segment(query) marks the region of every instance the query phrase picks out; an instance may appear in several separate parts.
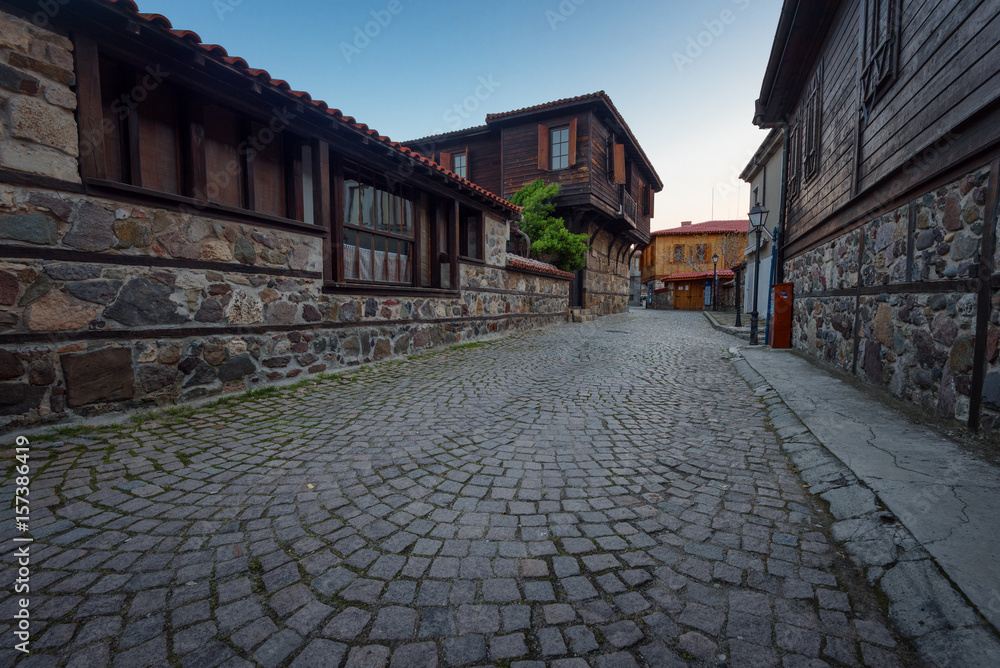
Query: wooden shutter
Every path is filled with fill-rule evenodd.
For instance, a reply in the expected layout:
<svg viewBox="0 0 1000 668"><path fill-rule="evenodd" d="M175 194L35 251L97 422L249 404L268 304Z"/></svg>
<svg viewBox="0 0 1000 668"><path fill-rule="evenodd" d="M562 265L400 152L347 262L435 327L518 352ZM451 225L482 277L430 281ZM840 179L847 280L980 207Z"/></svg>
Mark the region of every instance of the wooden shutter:
<svg viewBox="0 0 1000 668"><path fill-rule="evenodd" d="M575 118L570 121L569 128L568 166L572 167L576 164L577 156L577 119Z"/></svg>
<svg viewBox="0 0 1000 668"><path fill-rule="evenodd" d="M550 168L550 145L549 128L543 125L538 125L538 166L539 170L548 171Z"/></svg>
<svg viewBox="0 0 1000 668"><path fill-rule="evenodd" d="M175 92L164 84L149 91L147 97L139 107L138 132L138 147L140 157L140 179L142 187L171 194L181 194L181 188L177 102Z"/></svg>
<svg viewBox="0 0 1000 668"><path fill-rule="evenodd" d="M451 154L448 152L441 152L439 159L439 164L446 169L451 170L453 169L451 158Z"/></svg>
<svg viewBox="0 0 1000 668"><path fill-rule="evenodd" d="M651 186L647 186L648 204L648 214L651 219L654 215L654 201L655 193Z"/></svg>
<svg viewBox="0 0 1000 668"><path fill-rule="evenodd" d="M465 158L465 179L471 182L471 161L469 148L466 146L464 150Z"/></svg>
<svg viewBox="0 0 1000 668"><path fill-rule="evenodd" d="M626 184L626 173L625 148L623 144L614 143L613 165L614 169L614 184Z"/></svg>

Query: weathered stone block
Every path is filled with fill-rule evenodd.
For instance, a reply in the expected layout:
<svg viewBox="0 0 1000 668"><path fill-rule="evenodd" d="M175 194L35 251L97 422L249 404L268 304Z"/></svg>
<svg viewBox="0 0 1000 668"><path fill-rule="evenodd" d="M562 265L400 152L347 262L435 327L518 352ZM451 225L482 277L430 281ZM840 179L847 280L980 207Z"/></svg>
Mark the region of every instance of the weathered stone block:
<svg viewBox="0 0 1000 668"><path fill-rule="evenodd" d="M48 386L55 382L55 371L50 358L47 357L42 359L36 359L30 362L28 369L28 375L29 383L34 386Z"/></svg>
<svg viewBox="0 0 1000 668"><path fill-rule="evenodd" d="M154 284L147 278L135 278L128 282L113 305L104 311L105 317L131 327L140 326L181 324L187 321L187 317L177 312L178 304L169 299L174 291L165 286Z"/></svg>
<svg viewBox="0 0 1000 668"><path fill-rule="evenodd" d="M8 239L42 245L50 245L55 243L57 239L58 227L56 222L43 214L30 214L26 215L8 216L0 218L0 239Z"/></svg>
<svg viewBox="0 0 1000 668"><path fill-rule="evenodd" d="M10 64L15 67L29 69L40 74L45 77L54 81L70 86L74 86L76 82L75 77L72 71L50 64L38 59L19 53L11 53L9 60Z"/></svg>
<svg viewBox="0 0 1000 668"><path fill-rule="evenodd" d="M64 244L86 251L102 251L111 247L116 242L113 228L115 220L113 212L92 202L85 202L80 205L73 226L63 239Z"/></svg>
<svg viewBox="0 0 1000 668"><path fill-rule="evenodd" d="M33 97L15 96L7 103L8 125L11 136L55 148L71 156L79 156L77 127L73 116L62 109L56 108L39 99Z"/></svg>
<svg viewBox="0 0 1000 668"><path fill-rule="evenodd" d="M42 274L37 276L31 284L27 288L24 294L18 302L20 306L26 306L46 295L55 284L47 274Z"/></svg>
<svg viewBox="0 0 1000 668"><path fill-rule="evenodd" d="M61 360L66 386L68 407L77 407L105 401L118 401L130 399L134 396L134 380L131 351L123 348L111 348L78 355L62 355Z"/></svg>
<svg viewBox="0 0 1000 668"><path fill-rule="evenodd" d="M67 291L72 295L82 300L98 304L107 304L111 302L118 293L123 283L121 280L105 280L101 281L70 282L66 284Z"/></svg>
<svg viewBox="0 0 1000 668"><path fill-rule="evenodd" d="M75 183L80 183L80 178L78 164L76 159L62 152L52 148L23 141L13 140L0 145L0 167L13 170L36 174Z"/></svg>
<svg viewBox="0 0 1000 668"><path fill-rule="evenodd" d="M30 309L26 316L28 328L34 331L65 331L84 328L99 315L97 308L71 298L62 291L52 291L31 305Z"/></svg>
<svg viewBox="0 0 1000 668"><path fill-rule="evenodd" d="M256 251L252 243L244 237L240 236L235 243L234 252L235 258L238 262L249 265L254 265L256 262Z"/></svg>
<svg viewBox="0 0 1000 668"><path fill-rule="evenodd" d="M149 393L155 392L173 386L177 375L177 370L169 367L158 365L144 365L139 367L136 374L140 384L144 392Z"/></svg>
<svg viewBox="0 0 1000 668"><path fill-rule="evenodd" d="M240 290L236 290L233 294L232 298L226 311L226 316L230 324L234 325L243 324L253 324L262 323L264 319L264 307L261 301L252 295Z"/></svg>
<svg viewBox="0 0 1000 668"><path fill-rule="evenodd" d="M256 372L256 367L252 358L249 354L241 354L229 359L219 368L218 377L222 382L231 382L252 374Z"/></svg>
<svg viewBox="0 0 1000 668"><path fill-rule="evenodd" d="M24 374L25 369L22 362L13 354L5 350L0 350L0 380L9 380L18 378Z"/></svg>
<svg viewBox="0 0 1000 668"><path fill-rule="evenodd" d="M21 383L0 383L0 416L17 415L23 414L39 407L45 392L45 387L34 387Z"/></svg>
<svg viewBox="0 0 1000 668"><path fill-rule="evenodd" d="M0 63L0 86L12 91L34 96L38 94L39 90L39 80L31 75L4 64Z"/></svg>
<svg viewBox="0 0 1000 668"><path fill-rule="evenodd" d="M8 272L0 271L0 305L12 305L16 302L19 292L19 282L16 276Z"/></svg>

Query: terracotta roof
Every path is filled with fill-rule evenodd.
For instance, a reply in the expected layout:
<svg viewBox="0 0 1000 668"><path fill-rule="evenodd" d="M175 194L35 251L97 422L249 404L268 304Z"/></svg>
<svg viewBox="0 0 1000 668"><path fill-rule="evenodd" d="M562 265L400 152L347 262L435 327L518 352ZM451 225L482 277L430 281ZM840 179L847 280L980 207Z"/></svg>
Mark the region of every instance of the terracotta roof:
<svg viewBox="0 0 1000 668"><path fill-rule="evenodd" d="M430 140L445 140L452 137L458 137L483 131L488 129L488 125L480 125L423 137L402 142L401 143L406 146L424 143Z"/></svg>
<svg viewBox="0 0 1000 668"><path fill-rule="evenodd" d="M557 277L569 280L575 278L575 274L561 270L550 264L536 260L522 257L518 255L508 253L507 267L509 267L548 274Z"/></svg>
<svg viewBox="0 0 1000 668"><path fill-rule="evenodd" d="M712 271L703 272L680 273L662 277L656 279L667 282L672 281L694 280L702 278L712 278L716 274ZM733 278L735 273L731 270L719 270L717 274L719 278Z"/></svg>
<svg viewBox="0 0 1000 668"><path fill-rule="evenodd" d="M433 161L379 133L365 124L357 122L354 118L343 114L339 109L331 108L323 100L314 100L308 92L294 91L287 82L274 78L265 70L251 68L244 59L229 55L223 46L203 43L199 35L191 31L174 29L170 21L162 15L141 13L133 0L92 0L99 4L116 6L171 35L179 42L183 42L201 49L216 61L239 73L247 75L270 87L294 98L299 102L308 104L332 117L345 126L362 133L370 139L382 143L412 160L428 166L442 173L457 183L485 197L489 200L515 213L519 213L522 209L491 192L457 175Z"/></svg>
<svg viewBox="0 0 1000 668"><path fill-rule="evenodd" d="M749 219L741 220L711 221L679 227L676 227L663 230L653 231L650 236L663 236L693 234L725 233L729 232L746 233L749 231Z"/></svg>

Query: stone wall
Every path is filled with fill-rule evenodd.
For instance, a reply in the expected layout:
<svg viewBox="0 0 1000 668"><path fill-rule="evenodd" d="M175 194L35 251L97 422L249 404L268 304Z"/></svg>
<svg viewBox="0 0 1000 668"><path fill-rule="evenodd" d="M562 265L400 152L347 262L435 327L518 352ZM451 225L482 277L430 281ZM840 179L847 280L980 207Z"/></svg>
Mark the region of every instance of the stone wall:
<svg viewBox="0 0 1000 668"><path fill-rule="evenodd" d="M79 155L78 132L74 113L78 102L71 88L76 84L71 41L66 37L3 12L0 30L0 168L8 169L80 183L77 159Z"/></svg>
<svg viewBox="0 0 1000 668"><path fill-rule="evenodd" d="M621 243L616 243L616 238L605 232L601 232L595 239L587 257L584 286L585 303L584 307L590 309L594 315L607 315L626 312L628 308L629 294L629 267L627 261L616 262L615 256L621 249ZM608 249L614 243L614 249L609 260ZM590 229L591 235L595 229Z"/></svg>
<svg viewBox="0 0 1000 668"><path fill-rule="evenodd" d="M651 308L658 310L672 310L674 306L673 298L674 294L673 284L669 284L666 288L653 291Z"/></svg>
<svg viewBox="0 0 1000 668"><path fill-rule="evenodd" d="M792 343L801 351L854 374L896 396L932 410L936 415L965 421L969 419L978 296L969 279L978 275L977 256L985 229L984 215L990 174L986 166L931 192L925 193L839 237L786 262L786 279L796 285ZM989 416L983 424L992 430L1000 430L1000 369L996 344L1000 330L1000 307L996 298L989 328L988 359L990 366L983 400Z"/></svg>
<svg viewBox="0 0 1000 668"><path fill-rule="evenodd" d="M505 269L505 223L487 216L488 265L461 264L461 294L451 297L403 297L324 294L321 271L322 237L237 223L75 194L5 186L0 191L0 240L12 256L0 261L0 425L9 426L119 409L161 405L417 352L426 348L566 321L568 281ZM69 259L35 259L37 253Z"/></svg>

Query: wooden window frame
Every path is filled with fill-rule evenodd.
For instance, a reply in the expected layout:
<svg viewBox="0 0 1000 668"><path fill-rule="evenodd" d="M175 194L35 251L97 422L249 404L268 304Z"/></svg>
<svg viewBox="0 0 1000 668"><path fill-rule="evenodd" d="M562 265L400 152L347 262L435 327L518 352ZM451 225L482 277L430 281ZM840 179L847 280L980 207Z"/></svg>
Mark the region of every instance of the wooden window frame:
<svg viewBox="0 0 1000 668"><path fill-rule="evenodd" d="M459 219L459 260L470 260L478 262L485 262L485 217L481 211L465 206L460 206ZM467 253L470 231L476 239L476 254ZM476 217L472 227L468 224L471 217Z"/></svg>
<svg viewBox="0 0 1000 668"><path fill-rule="evenodd" d="M538 170L543 171L561 171L574 168L577 162L578 124L578 118L573 118L567 123L560 123L553 125L538 124ZM552 131L568 129L567 166L556 168L552 166Z"/></svg>
<svg viewBox="0 0 1000 668"><path fill-rule="evenodd" d="M344 282L351 284L418 287L420 280L418 263L421 258L414 253L419 251L419 196L415 188L407 184L397 184L398 193L392 192L391 181L372 168L351 159L342 159L340 163L340 211L341 249L338 276L343 276ZM407 254L409 274L407 280L389 280L388 249L393 244L405 243L409 245ZM346 176L349 172L362 187L374 190L366 206L364 198L358 200L359 221L347 220L346 211L349 201L346 192ZM400 224L404 221L408 209L411 234L393 231L394 226L386 222L380 227L380 220L372 220L370 226L365 219L378 209L378 219L387 214L382 209L388 196L393 211L397 211L397 203L402 202L397 214ZM362 235L370 235L372 243L370 265L371 278L362 278L362 246L360 239ZM385 281L375 277L375 255L379 252L387 253L384 266ZM353 265L356 273L351 276L347 275L347 253L354 253ZM402 276L402 253L396 250L396 277ZM379 239L384 240L385 250L377 251L376 244ZM355 236L356 242L349 249L348 234Z"/></svg>
<svg viewBox="0 0 1000 668"><path fill-rule="evenodd" d="M892 85L896 79L898 71L901 29L901 0L864 0L862 8L862 64L860 84L863 120L866 124L871 109Z"/></svg>
<svg viewBox="0 0 1000 668"><path fill-rule="evenodd" d="M821 163L822 125L822 94L823 66L821 62L808 88L801 116L803 126L801 135L802 149L802 177L804 183L808 183L819 174Z"/></svg>
<svg viewBox="0 0 1000 668"><path fill-rule="evenodd" d="M316 200L317 184L317 139L281 130L281 134L297 146L309 145L313 150L313 193L303 193L303 182L292 183L295 201L287 194L281 216L259 211L254 208L252 162L248 165L244 151L240 151L240 174L234 177L242 181L240 206L210 200L208 196L209 177L206 159L204 112L209 106L217 106L235 115L241 124L241 148L250 136L248 129L252 123L267 125L267 121L229 108L223 101L208 98L193 91L181 81L169 81L169 88L175 100L174 138L178 167L178 193L158 190L143 183L142 164L150 156L143 156L140 127L141 104L116 118L107 118L105 103L108 96L112 102L121 98L121 92L133 89L128 84L129 78L142 77L141 66L113 55L103 53L95 41L76 34L78 94L77 118L83 154L79 163L84 184L97 188L129 193L133 196L229 218L235 215L269 225L306 230L326 236L329 219L322 216L322 197ZM313 197L314 222L307 225L297 213L304 209L306 197ZM290 169L287 155L282 164L282 179L300 177L301 169ZM108 132L117 132L118 156L108 149ZM118 73L115 82L102 81L102 71Z"/></svg>
<svg viewBox="0 0 1000 668"><path fill-rule="evenodd" d="M469 152L467 147L463 151L450 154L450 165L448 169L457 175L467 180L470 180L469 175L469 158L468 160ZM460 156L464 161L464 174L459 174L455 162Z"/></svg>

